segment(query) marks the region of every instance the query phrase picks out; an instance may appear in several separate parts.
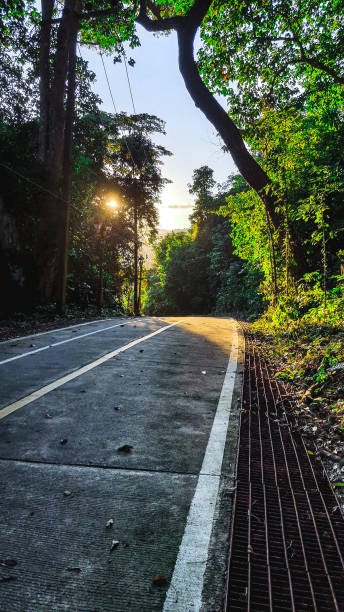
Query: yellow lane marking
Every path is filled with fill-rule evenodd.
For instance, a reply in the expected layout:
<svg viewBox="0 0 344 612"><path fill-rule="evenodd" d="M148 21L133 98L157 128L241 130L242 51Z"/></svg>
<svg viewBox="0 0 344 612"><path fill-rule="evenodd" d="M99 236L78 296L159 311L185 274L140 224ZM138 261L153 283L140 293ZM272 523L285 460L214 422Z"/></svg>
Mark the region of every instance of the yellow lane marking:
<svg viewBox="0 0 344 612"><path fill-rule="evenodd" d="M71 373L60 378L49 384L44 386L30 394L12 403L0 410L0 419L2 419L10 414L61 386L70 381L86 373L107 361L115 356L156 335L184 321L184 319L158 329L158 330L129 343L78 369Z"/></svg>

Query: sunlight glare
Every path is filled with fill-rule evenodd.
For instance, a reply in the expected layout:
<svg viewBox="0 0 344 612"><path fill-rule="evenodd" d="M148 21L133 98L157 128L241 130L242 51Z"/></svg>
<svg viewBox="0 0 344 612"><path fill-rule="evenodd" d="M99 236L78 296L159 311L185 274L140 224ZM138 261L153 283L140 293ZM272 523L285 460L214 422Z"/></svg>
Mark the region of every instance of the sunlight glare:
<svg viewBox="0 0 344 612"><path fill-rule="evenodd" d="M107 206L114 208L117 208L118 205L116 201L114 200L109 201L107 202Z"/></svg>

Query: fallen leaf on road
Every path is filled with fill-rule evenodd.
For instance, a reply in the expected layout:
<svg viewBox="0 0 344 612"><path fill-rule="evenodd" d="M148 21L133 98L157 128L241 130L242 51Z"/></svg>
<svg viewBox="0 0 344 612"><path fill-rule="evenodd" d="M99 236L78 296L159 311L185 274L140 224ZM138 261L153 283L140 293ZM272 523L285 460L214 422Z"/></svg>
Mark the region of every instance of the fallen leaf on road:
<svg viewBox="0 0 344 612"><path fill-rule="evenodd" d="M108 520L106 524L106 528L110 528L108 529L112 528L112 527L114 523L113 519L109 519L111 520Z"/></svg>
<svg viewBox="0 0 344 612"><path fill-rule="evenodd" d="M122 452L127 453L131 452L131 451L133 447L132 445L125 444L117 449L117 452Z"/></svg>
<svg viewBox="0 0 344 612"><path fill-rule="evenodd" d="M63 494L65 495L63 496L69 496L73 493L72 492L68 490L64 490Z"/></svg>
<svg viewBox="0 0 344 612"><path fill-rule="evenodd" d="M152 580L152 584L155 586L163 586L167 584L167 578L161 575L156 575Z"/></svg>
<svg viewBox="0 0 344 612"><path fill-rule="evenodd" d="M68 441L67 439L61 439L60 442L61 445L65 445Z"/></svg>
<svg viewBox="0 0 344 612"><path fill-rule="evenodd" d="M312 451L308 450L307 449L307 453L310 455L314 455L314 453Z"/></svg>
<svg viewBox="0 0 344 612"><path fill-rule="evenodd" d="M0 565L4 565L8 567L15 567L17 565L17 561L13 559L7 559L3 561L0 561Z"/></svg>
<svg viewBox="0 0 344 612"><path fill-rule="evenodd" d="M115 540L112 540L111 546L110 548L110 552L111 552L119 545L119 541Z"/></svg>

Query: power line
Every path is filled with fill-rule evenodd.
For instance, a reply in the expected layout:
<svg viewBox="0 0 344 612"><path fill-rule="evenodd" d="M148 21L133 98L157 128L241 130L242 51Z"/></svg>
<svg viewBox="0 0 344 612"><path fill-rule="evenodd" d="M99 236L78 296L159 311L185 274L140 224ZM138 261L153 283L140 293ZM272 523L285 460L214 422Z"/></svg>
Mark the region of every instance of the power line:
<svg viewBox="0 0 344 612"><path fill-rule="evenodd" d="M113 104L114 108L116 114L118 114L114 100L106 68L105 64L101 50L100 49L100 54L105 74L108 87ZM123 139L133 163L134 167L138 167L133 157L133 155L126 138L127 137L123 136Z"/></svg>
<svg viewBox="0 0 344 612"><path fill-rule="evenodd" d="M67 200L63 198L59 195L53 192L32 180L27 177L19 172L8 166L0 162L0 166L1 166L10 172L18 176L27 182L30 183L42 191L43 191L51 195L55 198L68 204L70 203ZM76 206L71 202L70 202L73 207L77 210L78 210Z"/></svg>
<svg viewBox="0 0 344 612"><path fill-rule="evenodd" d="M136 110L134 102L132 90L130 81L129 76L127 64L126 54L124 50L123 51L124 62L126 74L129 90L133 108L134 112L134 114L136 114Z"/></svg>
<svg viewBox="0 0 344 612"><path fill-rule="evenodd" d="M123 49L123 55L125 68L128 85L129 90L133 108L134 112L134 114L136 114L136 110L134 100L133 93L129 76L129 72L128 71L126 54L124 48ZM143 149L143 152L146 164L150 165L150 161L148 159L147 154L145 149Z"/></svg>
<svg viewBox="0 0 344 612"><path fill-rule="evenodd" d="M117 115L117 111L112 92L107 72L105 64L101 50L100 49L100 54L105 74L108 87L115 111ZM127 66L125 51L123 49L123 55L124 59L127 78L130 94L134 112L136 115L136 110L130 81ZM125 136L122 137L125 143L131 158L135 167L137 165L133 157L132 152ZM150 165L150 162L147 156L146 150L143 147L143 153L146 164Z"/></svg>
<svg viewBox="0 0 344 612"><path fill-rule="evenodd" d="M119 114L116 105L112 91L110 84L106 67L101 49L100 48L99 54L101 58L102 63L106 79L107 84L112 102L114 108L115 114ZM137 165L136 164L129 146L125 136L123 136L123 139L127 148L133 163L135 167ZM81 53L80 46L78 45L79 54L81 58L82 59L83 59Z"/></svg>
<svg viewBox="0 0 344 612"><path fill-rule="evenodd" d="M113 105L116 114L118 114L118 113L114 99L112 92L111 86L110 85L108 76L104 61L103 55L101 51L100 50L100 55L104 71L108 87L110 95Z"/></svg>

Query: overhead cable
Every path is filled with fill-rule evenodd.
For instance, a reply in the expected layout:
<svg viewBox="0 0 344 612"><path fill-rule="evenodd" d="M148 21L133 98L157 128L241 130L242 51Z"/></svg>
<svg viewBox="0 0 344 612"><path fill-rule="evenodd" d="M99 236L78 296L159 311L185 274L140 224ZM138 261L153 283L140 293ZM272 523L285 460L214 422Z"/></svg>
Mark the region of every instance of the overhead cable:
<svg viewBox="0 0 344 612"><path fill-rule="evenodd" d="M55 198L68 204L70 203L66 200L66 199L44 187L38 183L27 177L21 173L6 165L0 162L0 166L1 166L10 172L17 175L18 176L27 182L30 183L42 191L46 192L47 193ZM76 206L71 202L70 202L73 207L77 210L78 210Z"/></svg>

